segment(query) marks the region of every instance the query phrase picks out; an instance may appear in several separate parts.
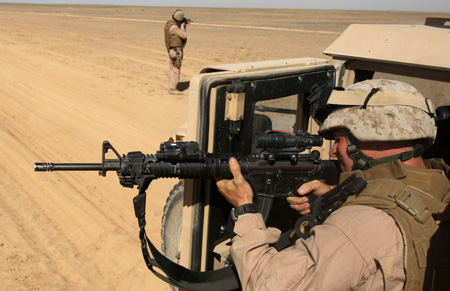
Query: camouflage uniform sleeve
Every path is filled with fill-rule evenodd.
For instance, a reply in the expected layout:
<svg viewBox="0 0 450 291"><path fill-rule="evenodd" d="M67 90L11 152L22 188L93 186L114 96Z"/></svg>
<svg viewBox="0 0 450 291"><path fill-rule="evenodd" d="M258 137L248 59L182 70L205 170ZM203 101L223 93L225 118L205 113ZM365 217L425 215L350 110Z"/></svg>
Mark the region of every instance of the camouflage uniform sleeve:
<svg viewBox="0 0 450 291"><path fill-rule="evenodd" d="M185 29L182 29L176 25L172 25L169 30L169 33L173 35L175 35L181 38L182 39L186 39L187 37L187 33Z"/></svg>
<svg viewBox="0 0 450 291"><path fill-rule="evenodd" d="M231 253L240 277L243 290L370 290L373 286L377 290L402 290L404 281L403 260L403 245L401 235L394 222L387 214L374 208L359 206L347 206L337 211L323 224L314 228L313 235L306 240L298 240L294 246L280 252L268 245L278 240L281 231L273 228L266 228L260 214L249 214L240 216L235 226L236 235L233 239ZM375 214L375 220L371 215Z"/></svg>

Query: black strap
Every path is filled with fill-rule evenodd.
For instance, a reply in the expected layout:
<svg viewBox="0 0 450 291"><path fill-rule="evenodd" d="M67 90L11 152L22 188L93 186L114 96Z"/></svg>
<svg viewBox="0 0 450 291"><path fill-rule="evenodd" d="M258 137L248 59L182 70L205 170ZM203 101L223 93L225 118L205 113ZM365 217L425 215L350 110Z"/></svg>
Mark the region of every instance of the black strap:
<svg viewBox="0 0 450 291"><path fill-rule="evenodd" d="M402 162L418 157L422 155L424 151L423 145L418 143L414 146L414 150L405 152L398 154L386 157L376 159L368 161L369 168L379 164L388 163L390 163L398 159Z"/></svg>
<svg viewBox="0 0 450 291"><path fill-rule="evenodd" d="M355 173L353 174L317 199L311 207L311 214L303 216L297 220L295 227L295 232L298 237L306 239L310 236L310 231L314 226L322 224L328 217L333 212L342 206L350 195L357 195L363 191L367 184L367 183L362 177L357 177Z"/></svg>
<svg viewBox="0 0 450 291"><path fill-rule="evenodd" d="M141 242L141 246L144 259L149 270L159 278L168 283L187 290L194 291L207 291L212 290L225 291L239 289L240 284L237 272L233 264L229 266L218 270L201 272L199 271L192 271L180 265L173 262L160 253L156 247L152 243L146 234L145 227L146 223L145 216L146 193L142 192L133 198L133 200L136 216L138 220L140 230L139 237ZM160 269L164 274L159 273L154 267ZM150 255L150 251L153 256L153 259Z"/></svg>
<svg viewBox="0 0 450 291"><path fill-rule="evenodd" d="M373 95L379 91L380 91L380 88L372 88L370 92L366 98L363 105L359 108L362 109L366 109L369 101L373 96Z"/></svg>
<svg viewBox="0 0 450 291"><path fill-rule="evenodd" d="M293 234L295 234L295 229L291 229L281 234L279 239L276 243L269 245L273 247L278 251L281 251L293 245Z"/></svg>

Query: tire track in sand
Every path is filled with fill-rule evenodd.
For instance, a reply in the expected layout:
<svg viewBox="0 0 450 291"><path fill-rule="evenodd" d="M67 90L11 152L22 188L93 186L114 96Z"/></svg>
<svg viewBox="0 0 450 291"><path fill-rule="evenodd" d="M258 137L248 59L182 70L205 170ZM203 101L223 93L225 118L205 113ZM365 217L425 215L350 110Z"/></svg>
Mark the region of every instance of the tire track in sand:
<svg viewBox="0 0 450 291"><path fill-rule="evenodd" d="M123 191L118 184L116 178L102 179L91 173L55 173L50 175L33 173L32 162L43 156L69 161L69 157L79 160L85 156L85 152L68 153L63 149L87 147L95 150L97 145L86 141L90 135L98 135L103 129L86 128L75 132L68 132L68 128L80 127L80 122L86 125L93 122L93 116L103 116L105 123L118 117L105 108L98 107L92 108L88 95L91 91L83 89L83 83L79 84L77 76L66 69L64 76L58 74L58 64L50 65L55 71L42 73L42 57L31 54L16 43L13 51L5 47L0 47L0 78L2 82L0 89L0 99L2 103L0 110L0 151L4 157L11 157L2 162L1 168L6 174L2 182L0 197L0 211L2 218L1 250L6 256L3 276L7 282L19 282L21 286L35 288L42 282L48 289L94 289L99 290L116 289L127 284L124 274L133 274L133 270L145 269L140 253L135 220L132 209L131 196ZM145 273L144 284L155 279ZM84 95L86 108L81 107L79 98ZM33 143L37 136L41 136L41 143ZM71 137L61 141L62 136ZM135 138L134 132L129 138Z"/></svg>

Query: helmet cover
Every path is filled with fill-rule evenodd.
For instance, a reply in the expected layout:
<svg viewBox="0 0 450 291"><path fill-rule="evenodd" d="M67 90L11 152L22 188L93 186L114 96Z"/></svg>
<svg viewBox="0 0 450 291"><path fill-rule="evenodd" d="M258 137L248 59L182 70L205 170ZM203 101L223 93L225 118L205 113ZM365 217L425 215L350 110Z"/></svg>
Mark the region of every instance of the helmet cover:
<svg viewBox="0 0 450 291"><path fill-rule="evenodd" d="M184 12L181 10L180 9L176 9L173 14L172 16L175 20L180 21L182 21L184 18Z"/></svg>
<svg viewBox="0 0 450 291"><path fill-rule="evenodd" d="M417 89L403 82L381 79L383 80L368 80L348 86L345 91L332 91L327 103L346 107L330 113L321 126L319 131L325 138L332 139L332 129L345 128L356 138L362 142L375 141L393 141L422 140L425 149L431 146L435 140L437 129L435 123L435 117L434 106L430 100L424 97ZM373 88L379 88L371 97L367 98Z"/></svg>

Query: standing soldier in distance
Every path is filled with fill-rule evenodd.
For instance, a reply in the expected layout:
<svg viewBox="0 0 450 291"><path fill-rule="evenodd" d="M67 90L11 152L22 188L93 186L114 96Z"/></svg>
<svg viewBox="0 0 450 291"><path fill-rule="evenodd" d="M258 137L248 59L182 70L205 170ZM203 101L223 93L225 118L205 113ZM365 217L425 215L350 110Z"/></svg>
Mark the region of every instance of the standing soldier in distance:
<svg viewBox="0 0 450 291"><path fill-rule="evenodd" d="M183 49L185 45L187 40L186 25L190 23L184 16L184 12L180 9L176 9L172 15L172 19L167 21L164 28L166 49L167 48L170 60L169 64L168 81L169 88L168 92L172 95L182 95L183 93L177 89L180 77L180 71L182 63L183 57Z"/></svg>

